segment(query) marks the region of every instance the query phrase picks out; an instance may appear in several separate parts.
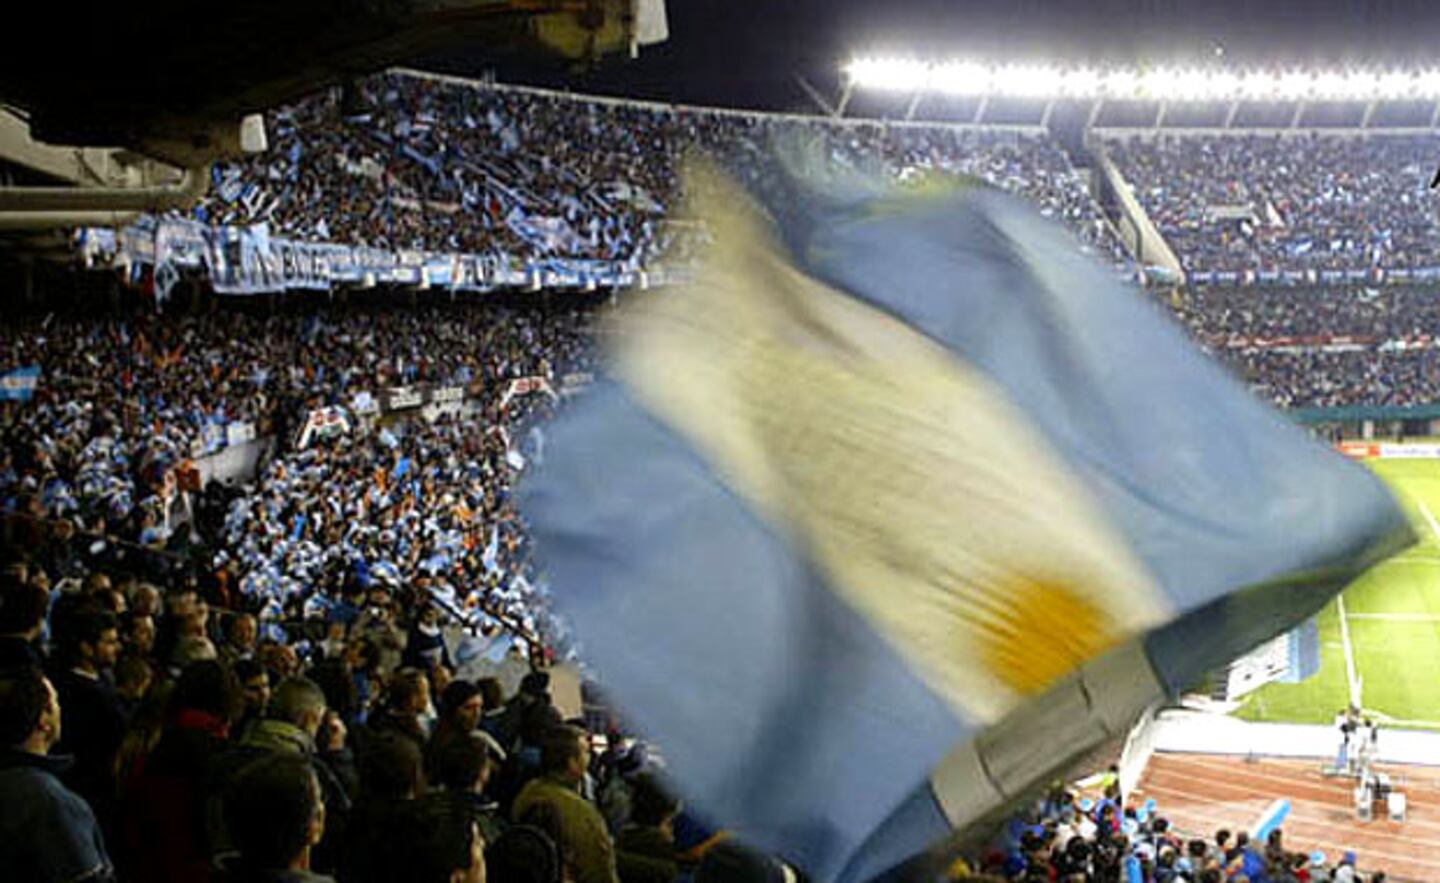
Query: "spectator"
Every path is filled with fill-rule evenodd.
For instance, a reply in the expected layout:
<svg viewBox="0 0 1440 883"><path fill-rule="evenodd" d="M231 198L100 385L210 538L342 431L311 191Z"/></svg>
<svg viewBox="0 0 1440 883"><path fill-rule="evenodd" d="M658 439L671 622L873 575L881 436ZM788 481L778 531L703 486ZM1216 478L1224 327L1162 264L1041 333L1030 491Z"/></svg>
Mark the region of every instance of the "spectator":
<svg viewBox="0 0 1440 883"><path fill-rule="evenodd" d="M395 845L395 869L403 872L404 878L419 883L483 883L487 880L485 858L486 842L472 816L463 806L442 797L431 797L407 804L398 815L398 830L393 834Z"/></svg>
<svg viewBox="0 0 1440 883"><path fill-rule="evenodd" d="M425 673L417 669L401 669L393 675L387 687L383 706L376 712L370 715L367 724L367 731L374 735L394 734L411 741L417 753L422 755L427 737L420 723L420 717L429 706L429 683Z"/></svg>
<svg viewBox="0 0 1440 883"><path fill-rule="evenodd" d="M75 756L75 764L68 775L68 783L89 802L104 825L108 825L113 806L118 749L125 730L124 711L110 679L110 671L117 660L120 644L114 614L83 605L57 625L60 664L55 675L55 684L64 717L60 750Z"/></svg>
<svg viewBox="0 0 1440 883"><path fill-rule="evenodd" d="M272 697L271 687L268 672L252 659L238 660L233 669L242 694L242 709L233 731L243 738L251 726L264 717Z"/></svg>
<svg viewBox="0 0 1440 883"><path fill-rule="evenodd" d="M24 582L6 580L0 587L0 668L42 664L43 659L37 644L42 631L49 606L49 593L37 586Z"/></svg>
<svg viewBox="0 0 1440 883"><path fill-rule="evenodd" d="M392 731L371 736L360 755L360 793L349 824L347 846L338 857L341 879L346 883L383 883L403 874L403 866L398 864L394 833L405 805L414 800L425 791L421 753L412 741Z"/></svg>
<svg viewBox="0 0 1440 883"><path fill-rule="evenodd" d="M228 865L222 879L228 883L332 883L331 878L310 872L311 852L324 836L326 821L326 808L319 782L303 757L286 754L267 754L256 759L239 771L225 792L223 803L224 820L238 854Z"/></svg>
<svg viewBox="0 0 1440 883"><path fill-rule="evenodd" d="M353 757L346 743L344 727L332 716L328 717L323 694L313 682L303 678L290 678L279 683L274 689L267 717L254 723L242 737L236 754L222 764L226 771L233 771L244 765L247 760L263 754L280 754L301 757L310 764L321 787L330 820L329 832L320 847L321 867L331 867L344 839L344 833L357 783Z"/></svg>
<svg viewBox="0 0 1440 883"><path fill-rule="evenodd" d="M152 685L154 678L154 672L150 665L144 658L134 655L121 656L115 667L115 691L122 713L123 721L127 726L142 704Z"/></svg>
<svg viewBox="0 0 1440 883"><path fill-rule="evenodd" d="M680 802L670 795L653 774L641 773L632 782L630 823L621 831L616 840L618 874L623 883L670 883L678 878L681 870L674 840L673 823L680 810Z"/></svg>
<svg viewBox="0 0 1440 883"><path fill-rule="evenodd" d="M494 765L505 760L505 753L488 734L477 730L450 738L433 754L433 770L430 781L458 802L468 807L487 842L494 842L503 832L506 826L500 815L498 803L486 798L485 790Z"/></svg>
<svg viewBox="0 0 1440 883"><path fill-rule="evenodd" d="M171 693L169 715L163 733L153 751L133 771L125 789L123 821L127 876L153 883L203 883L209 879L210 859L215 850L206 823L221 754L225 751L231 725L240 707L240 690L232 672L215 660L197 661L185 669Z"/></svg>
<svg viewBox="0 0 1440 883"><path fill-rule="evenodd" d="M48 754L59 741L63 731L62 714L56 691L36 666L9 668L0 674L0 796L0 866L12 879L45 883L70 883L74 881L105 883L113 879L113 869L99 825L88 803L61 783L59 776L70 759Z"/></svg>
<svg viewBox="0 0 1440 883"><path fill-rule="evenodd" d="M418 617L411 629L406 640L402 664L424 671L430 671L441 665L453 670L453 665L450 659L440 628L439 610L432 604L426 604L420 609Z"/></svg>
<svg viewBox="0 0 1440 883"><path fill-rule="evenodd" d="M489 883L562 883L562 867L560 857L553 841L544 831L531 826L520 825L510 827L496 840L490 841L486 853L487 875Z"/></svg>
<svg viewBox="0 0 1440 883"><path fill-rule="evenodd" d="M546 734L541 747L541 777L526 784L515 801L511 816L520 824L528 823L533 809L539 808L558 822L560 841L558 845L565 859L575 870L577 883L614 883L618 881L614 851L605 823L597 810L580 796L580 787L589 764L589 741L586 732L571 726L560 726Z"/></svg>
<svg viewBox="0 0 1440 883"><path fill-rule="evenodd" d="M440 697L439 714L426 747L426 759L427 771L432 770L435 757L441 751L448 740L475 732L483 712L483 701L478 686L469 681L457 680L446 686Z"/></svg>
<svg viewBox="0 0 1440 883"><path fill-rule="evenodd" d="M239 661L253 659L257 637L257 622L254 616L248 613L238 613L229 620L226 639L220 650L220 658L232 667Z"/></svg>
<svg viewBox="0 0 1440 883"><path fill-rule="evenodd" d="M152 660L156 637L156 627L152 615L130 608L119 619L120 634L126 653L147 660Z"/></svg>
<svg viewBox="0 0 1440 883"><path fill-rule="evenodd" d="M694 883L782 883L795 878L795 873L780 862L735 842L726 842L718 845L707 851L694 876Z"/></svg>

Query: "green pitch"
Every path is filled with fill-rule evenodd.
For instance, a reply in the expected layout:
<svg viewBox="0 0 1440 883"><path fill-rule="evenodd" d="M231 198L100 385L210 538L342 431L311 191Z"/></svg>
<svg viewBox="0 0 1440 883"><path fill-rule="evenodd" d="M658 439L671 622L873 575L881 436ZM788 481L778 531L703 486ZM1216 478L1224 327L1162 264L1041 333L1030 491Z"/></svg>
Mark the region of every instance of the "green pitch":
<svg viewBox="0 0 1440 883"><path fill-rule="evenodd" d="M1320 613L1321 667L1317 675L1300 684L1268 684L1248 696L1236 714L1244 719L1329 724L1349 700L1350 692L1340 612L1342 605L1363 709L1394 725L1440 729L1440 460L1374 460L1367 464L1390 485L1412 520L1419 544L1371 570L1344 590L1339 603L1333 602Z"/></svg>

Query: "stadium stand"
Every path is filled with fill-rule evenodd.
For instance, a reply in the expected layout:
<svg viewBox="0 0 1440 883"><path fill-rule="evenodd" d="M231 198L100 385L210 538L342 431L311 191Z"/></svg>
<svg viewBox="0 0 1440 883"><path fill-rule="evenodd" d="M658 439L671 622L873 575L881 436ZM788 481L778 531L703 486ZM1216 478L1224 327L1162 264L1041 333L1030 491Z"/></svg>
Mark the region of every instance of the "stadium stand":
<svg viewBox="0 0 1440 883"><path fill-rule="evenodd" d="M589 716L589 741L564 728L548 687L548 652L565 644L508 493L517 473L544 451L543 421L569 386L593 376L604 292L588 299L343 306L272 313L235 309L7 317L0 335L5 369L38 368L33 393L0 403L0 479L7 567L0 576L0 659L19 664L0 675L0 867L46 866L95 880L392 879L385 868L435 868L438 880L488 861L492 880L641 880L776 878L767 857L706 848L713 832L649 778L658 766L603 713ZM520 262L553 256L648 264L687 248L678 168L687 150L700 147L747 176L773 140L807 139L832 157L904 178L933 172L974 176L1018 194L1069 226L1098 258L1124 264L1124 250L1067 154L1041 131L820 120L588 99L391 72L359 84L364 109L342 116L338 94L323 94L270 114L271 152L214 168L214 189L193 218L213 227L265 224L278 235L378 249L492 254ZM1286 140L1189 137L1113 143L1111 149L1189 270L1304 270L1424 267L1435 230L1432 209L1412 197L1433 143L1424 138ZM1440 366L1429 344L1438 302L1428 286L1321 285L1186 288L1169 304L1199 343L1281 407L1429 404L1440 395ZM1094 880L1355 879L1352 862L1322 869L1276 840L1259 847L1179 840L1156 816L1112 795L1090 804L1062 788L1017 817L1002 848L950 869L950 876ZM250 445L261 449L243 481L192 485L195 462ZM495 682L455 679L476 654L535 667L509 698ZM84 778L40 757L67 733ZM42 794L46 816L11 814L19 794ZM134 830L136 819L153 825L159 852ZM610 749L591 759L583 746L604 735ZM1210 217L1205 206L1240 206L1231 218ZM1373 169L1399 165L1407 174L1380 180ZM456 720L483 737L455 739Z"/></svg>
<svg viewBox="0 0 1440 883"><path fill-rule="evenodd" d="M1410 269L1440 265L1436 250L1437 220L1428 187L1440 141L1433 135L1284 134L1171 135L1106 139L1105 144L1187 270L1232 271Z"/></svg>
<svg viewBox="0 0 1440 883"><path fill-rule="evenodd" d="M342 116L338 93L325 93L270 115L277 149L243 163L216 166L214 195L198 210L201 218L216 225L268 222L278 234L383 248L480 253L497 251L517 257L635 258L646 263L662 254L675 236L667 224L681 209L679 166L686 152L698 147L745 173L776 140L812 140L829 156L903 177L930 170L975 176L1031 199L1046 214L1063 220L1107 258L1124 254L1089 192L1060 149L1038 130L1007 130L914 124L905 126L681 107L571 96L392 72L362 84L366 112Z"/></svg>

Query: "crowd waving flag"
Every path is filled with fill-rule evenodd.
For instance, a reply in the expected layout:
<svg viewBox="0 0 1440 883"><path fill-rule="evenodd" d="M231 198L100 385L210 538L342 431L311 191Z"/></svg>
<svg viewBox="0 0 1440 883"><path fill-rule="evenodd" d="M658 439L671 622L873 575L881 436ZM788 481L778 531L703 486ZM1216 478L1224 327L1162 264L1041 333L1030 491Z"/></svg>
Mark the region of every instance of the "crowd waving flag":
<svg viewBox="0 0 1440 883"><path fill-rule="evenodd" d="M14 369L10 371L0 375L0 400L23 401L29 401L34 395L40 379L41 369L37 364Z"/></svg>
<svg viewBox="0 0 1440 883"><path fill-rule="evenodd" d="M747 190L715 172L692 171L697 213L716 231L711 256L689 284L636 296L619 316L608 372L550 430L546 461L521 490L554 593L598 675L643 733L661 743L682 788L706 815L829 881L867 881L1013 801L1129 727L1144 708L1314 613L1355 575L1414 540L1401 511L1374 476L1312 441L1195 350L1173 323L1021 202L982 186L900 187L790 164Z"/></svg>

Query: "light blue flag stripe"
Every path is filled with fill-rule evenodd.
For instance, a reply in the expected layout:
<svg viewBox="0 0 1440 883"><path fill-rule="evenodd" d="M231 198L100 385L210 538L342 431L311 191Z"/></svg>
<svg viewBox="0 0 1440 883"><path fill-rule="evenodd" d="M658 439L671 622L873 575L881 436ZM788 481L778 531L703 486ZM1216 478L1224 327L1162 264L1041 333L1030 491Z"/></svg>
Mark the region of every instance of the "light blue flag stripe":
<svg viewBox="0 0 1440 883"><path fill-rule="evenodd" d="M1028 417L1129 541L1182 618L1149 636L1149 659L1171 690L1309 614L1346 580L1411 538L1403 517L1375 479L1310 442L1198 355L1175 327L1074 249L1074 244L1007 197L979 190L922 199L820 194L783 178L769 200L797 265L816 278L905 321L993 380ZM819 879L863 880L920 849L950 825L934 795L917 783L952 745L976 734L948 711L850 608L831 595L797 547L735 497L686 444L608 382L556 424L553 459L521 493L561 603L581 634L589 657L645 731L662 737L690 794L722 823L741 823L759 833L762 844L788 851ZM1042 697L976 740L976 776L1002 799L1069 758L1023 752L1027 722L1051 697ZM1088 704L1093 691L1070 684L1064 698ZM837 670L856 682L837 686ZM1009 761L992 771L985 758Z"/></svg>
<svg viewBox="0 0 1440 883"><path fill-rule="evenodd" d="M565 455L547 459L541 479L524 485L524 503L557 593L583 637L586 658L608 684L621 685L624 708L644 733L663 734L665 755L703 813L790 857L820 879L834 879L845 856L907 798L917 770L927 770L969 732L855 612L837 599L789 544L734 496L684 442L645 414L612 382L601 381L552 430L552 449ZM807 763L791 762L802 746Z"/></svg>
<svg viewBox="0 0 1440 883"><path fill-rule="evenodd" d="M974 188L946 198L908 200L903 211L888 210L883 199L828 198L787 177L788 186L767 200L796 262L813 276L899 317L993 378L1089 487L1181 612L1202 609L1236 589L1295 575L1306 579L1269 603L1253 595L1216 605L1196 624L1177 623L1172 630L1181 642L1160 640L1159 665L1172 689L1183 688L1198 672L1173 664L1171 649L1185 649L1211 627L1213 652L1186 654L1222 662L1283 630L1324 603L1337 587L1413 539L1408 525L1379 480L1362 467L1342 460L1247 393L1185 338L1175 323L1078 250L1065 231L1038 218L1018 200L995 191Z"/></svg>

